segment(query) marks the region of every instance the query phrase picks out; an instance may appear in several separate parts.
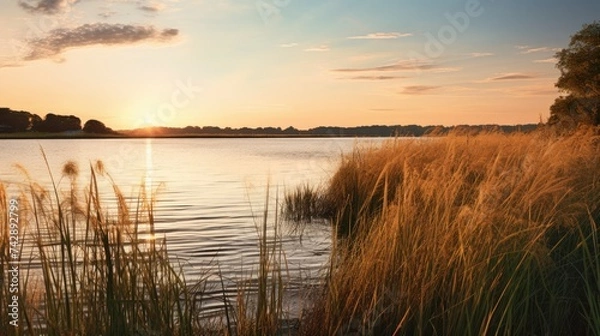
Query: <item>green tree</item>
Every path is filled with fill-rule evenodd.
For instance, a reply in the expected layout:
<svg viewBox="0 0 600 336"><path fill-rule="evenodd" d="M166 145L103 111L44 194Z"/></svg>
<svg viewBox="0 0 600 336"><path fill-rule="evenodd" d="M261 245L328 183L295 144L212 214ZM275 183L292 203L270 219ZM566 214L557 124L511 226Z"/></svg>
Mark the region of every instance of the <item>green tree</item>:
<svg viewBox="0 0 600 336"><path fill-rule="evenodd" d="M600 22L594 21L593 23L584 25L581 30L572 36L568 47L560 51L555 55L558 60L557 67L562 73L555 86L568 95L559 97L551 107L551 115L548 124L576 125L582 123L596 125L600 125Z"/></svg>

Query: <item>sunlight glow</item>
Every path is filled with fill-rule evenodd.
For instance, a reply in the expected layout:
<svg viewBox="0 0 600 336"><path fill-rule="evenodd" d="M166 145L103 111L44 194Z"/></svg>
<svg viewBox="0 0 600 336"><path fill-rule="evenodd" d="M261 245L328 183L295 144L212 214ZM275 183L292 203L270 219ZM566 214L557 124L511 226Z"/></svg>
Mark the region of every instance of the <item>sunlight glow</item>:
<svg viewBox="0 0 600 336"><path fill-rule="evenodd" d="M145 148L146 155L146 159L144 179L144 183L145 191L146 195L150 196L152 192L153 179L152 178L153 167L152 150L152 138L147 138Z"/></svg>

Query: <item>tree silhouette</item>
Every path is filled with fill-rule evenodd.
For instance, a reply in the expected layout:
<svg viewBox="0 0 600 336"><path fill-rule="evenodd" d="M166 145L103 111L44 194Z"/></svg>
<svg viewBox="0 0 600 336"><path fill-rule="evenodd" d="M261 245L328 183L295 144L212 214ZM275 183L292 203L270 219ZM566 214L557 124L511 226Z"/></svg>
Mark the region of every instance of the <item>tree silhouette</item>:
<svg viewBox="0 0 600 336"><path fill-rule="evenodd" d="M52 113L48 113L42 122L39 123L35 130L37 131L57 133L58 132L77 131L81 130L81 122L79 118L71 115L67 116L57 115Z"/></svg>
<svg viewBox="0 0 600 336"><path fill-rule="evenodd" d="M94 119L90 119L84 124L83 131L87 133L108 134L114 133L112 129L105 126L105 124L100 121Z"/></svg>
<svg viewBox="0 0 600 336"><path fill-rule="evenodd" d="M585 124L600 125L600 22L595 22L584 25L581 30L572 36L568 47L559 51L556 55L558 62L556 66L562 72L556 84L560 91L567 94L556 99L555 103L550 107L551 115L549 121L551 125L573 126L579 124Z"/></svg>

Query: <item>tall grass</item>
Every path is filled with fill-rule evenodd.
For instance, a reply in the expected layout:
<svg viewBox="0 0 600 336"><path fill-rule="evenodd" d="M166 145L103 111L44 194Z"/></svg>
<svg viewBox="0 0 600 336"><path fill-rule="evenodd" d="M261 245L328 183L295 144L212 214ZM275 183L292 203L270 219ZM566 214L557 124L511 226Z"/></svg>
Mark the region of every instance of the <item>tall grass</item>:
<svg viewBox="0 0 600 336"><path fill-rule="evenodd" d="M90 168L90 182L84 189L77 186L78 167L73 163L66 163L60 180L69 184L67 188L60 188L50 172L52 189L48 190L31 181L20 197L21 241L23 251L21 263L20 288L20 325L18 329L10 327L5 319L7 314L6 296L8 289L6 280L0 283L2 322L7 334L46 335L192 335L201 331L194 287L187 284L178 264L168 257L165 240L154 235L154 196L147 195L142 185L139 197L130 204L100 164ZM3 228L0 238L2 265L7 265L7 234ZM103 199L106 195L99 192L101 175L113 191L112 200ZM6 193L4 187L0 185L0 216L7 218Z"/></svg>
<svg viewBox="0 0 600 336"><path fill-rule="evenodd" d="M600 245L597 225L600 221L600 137L590 132L583 132L571 137L557 138L541 134L513 135L488 134L471 137L453 136L437 139L391 142L379 149L364 151L358 150L346 157L331 181L326 196L337 210L336 223L342 234L333 264L323 296L303 319L303 333L309 335L330 335L351 333L386 335L598 335L600 327Z"/></svg>
<svg viewBox="0 0 600 336"><path fill-rule="evenodd" d="M22 189L19 198L20 232L19 329L9 325L8 305L11 301L9 269L14 262L11 258L8 226L3 223L9 217L10 208L5 187L0 182L0 216L2 223L0 234L0 335L202 335L207 334L240 335L286 335L286 313L283 306L283 295L289 276L282 246L282 235L278 213L274 219L274 225L270 226L268 190L262 222L257 225L259 268L249 274L247 281L240 282L235 304L227 300L223 274L219 270L216 276L220 277L223 297L223 317L208 318L202 310L204 300L210 300L207 281L211 270L200 270L207 274L195 283L187 283L181 265L168 254L166 238L157 237L154 222L156 197L145 185L141 185L137 197L127 199L100 162L90 168L90 182L82 188L78 185L79 169L74 162L65 163L59 181L55 180L52 171L48 170L51 181L51 189L46 189L30 179L28 186Z"/></svg>
<svg viewBox="0 0 600 336"><path fill-rule="evenodd" d="M255 282L251 279L239 285L235 315L235 335L286 335L282 328L287 316L283 306L285 288L289 278L287 261L282 246L282 235L279 218L279 213L275 211L274 225L269 227L269 202L270 188L267 187L266 199L261 223L256 224L258 239L259 258L257 278ZM274 208L278 209L278 204L276 200Z"/></svg>

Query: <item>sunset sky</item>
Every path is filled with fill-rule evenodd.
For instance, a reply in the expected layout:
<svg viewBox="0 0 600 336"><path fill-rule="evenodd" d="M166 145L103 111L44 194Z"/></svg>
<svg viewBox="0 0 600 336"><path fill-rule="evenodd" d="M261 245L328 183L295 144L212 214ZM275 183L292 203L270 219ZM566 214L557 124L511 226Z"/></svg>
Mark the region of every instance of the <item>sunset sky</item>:
<svg viewBox="0 0 600 336"><path fill-rule="evenodd" d="M548 108L559 94L553 86L559 75L553 56L586 23L599 19L600 0L423 0L417 1L395 0L82 0L10 0L0 4L0 106L44 115L49 112L77 115L84 121L94 117L117 129L156 125L172 126L205 125L240 127L272 126L306 128L322 125L350 126L380 124L411 124L430 125L535 123L548 118Z"/></svg>

